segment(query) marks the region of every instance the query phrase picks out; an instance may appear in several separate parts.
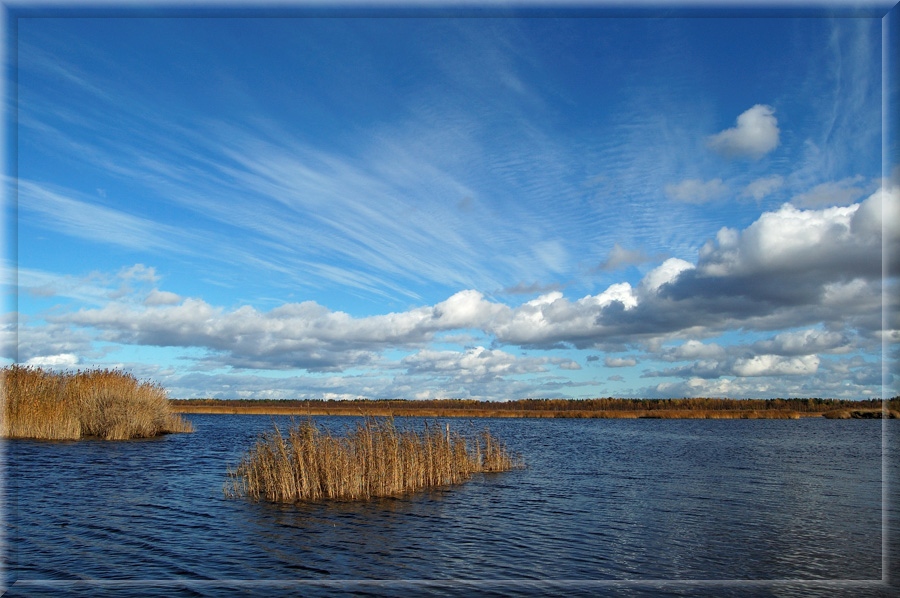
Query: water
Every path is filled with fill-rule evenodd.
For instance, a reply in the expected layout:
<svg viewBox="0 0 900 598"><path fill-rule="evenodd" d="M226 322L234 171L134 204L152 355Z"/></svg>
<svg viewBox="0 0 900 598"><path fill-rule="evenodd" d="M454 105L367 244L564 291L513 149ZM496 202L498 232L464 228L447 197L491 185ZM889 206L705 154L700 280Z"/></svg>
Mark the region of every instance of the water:
<svg viewBox="0 0 900 598"><path fill-rule="evenodd" d="M487 427L527 460L526 470L476 476L464 484L398 498L359 502L274 505L223 496L226 468L234 466L259 433L288 420L266 416L193 415L194 433L137 441L7 442L7 586L11 596L104 595L146 596L301 595L597 595L897 595L880 580L896 566L896 508L883 528L882 434L895 446L900 422L869 420L451 420L451 428L463 432ZM894 461L885 461L889 506L898 504L890 481L900 481ZM356 423L352 418L315 418L333 432ZM421 420L399 418L397 423L421 429ZM891 559L883 543L889 536Z"/></svg>

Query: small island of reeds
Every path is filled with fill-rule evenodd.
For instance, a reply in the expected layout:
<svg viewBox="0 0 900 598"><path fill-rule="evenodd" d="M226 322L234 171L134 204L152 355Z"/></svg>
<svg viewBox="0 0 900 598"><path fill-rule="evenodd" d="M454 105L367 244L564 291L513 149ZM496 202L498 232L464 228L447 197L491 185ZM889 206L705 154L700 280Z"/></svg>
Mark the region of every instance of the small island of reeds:
<svg viewBox="0 0 900 598"><path fill-rule="evenodd" d="M509 453L505 445L486 429L468 440L446 426L425 424L425 431L401 430L396 427L392 418L367 418L344 436L335 436L309 419L291 425L285 437L276 425L273 431L262 435L234 470L230 470L224 490L226 495L282 503L337 499L358 500L407 494L422 489L460 483L475 473L504 471L524 467L521 457Z"/></svg>
<svg viewBox="0 0 900 598"><path fill-rule="evenodd" d="M139 380L132 375L118 370L98 369L74 372L49 372L38 368L14 365L3 368L0 389L0 399L3 409L0 424L0 436L8 438L25 438L55 440L76 440L88 437L116 440L153 437L169 433L192 432L192 425L171 409L165 389L158 384Z"/></svg>

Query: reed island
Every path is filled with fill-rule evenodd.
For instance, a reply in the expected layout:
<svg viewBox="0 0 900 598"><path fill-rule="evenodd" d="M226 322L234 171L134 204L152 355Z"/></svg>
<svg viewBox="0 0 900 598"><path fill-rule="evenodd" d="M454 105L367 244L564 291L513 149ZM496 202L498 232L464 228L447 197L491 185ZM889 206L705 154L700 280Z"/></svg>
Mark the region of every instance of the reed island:
<svg viewBox="0 0 900 598"><path fill-rule="evenodd" d="M121 440L152 437L170 433L192 432L192 425L172 409L164 388L158 384L139 380L130 374L116 370L98 369L72 373L49 372L38 368L13 365L2 369L0 383L0 402L2 406L2 420L0 424L0 436L7 438L24 438L54 440L76 440L84 438L99 438L107 440Z"/></svg>
<svg viewBox="0 0 900 598"><path fill-rule="evenodd" d="M284 436L278 427L260 437L236 468L230 471L224 490L227 496L283 503L323 500L359 500L408 494L421 489L456 484L477 473L498 472L525 467L521 456L510 453L504 444L486 429L468 439L450 429L450 424L426 424L421 432L410 429L398 429L392 418L366 418L344 436L335 436L309 419L291 425Z"/></svg>

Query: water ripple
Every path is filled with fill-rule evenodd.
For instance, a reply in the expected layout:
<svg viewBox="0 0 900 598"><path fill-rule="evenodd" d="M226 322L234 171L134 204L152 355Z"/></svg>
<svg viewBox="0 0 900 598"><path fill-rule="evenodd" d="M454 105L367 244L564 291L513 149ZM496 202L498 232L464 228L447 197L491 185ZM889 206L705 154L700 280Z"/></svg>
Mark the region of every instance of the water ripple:
<svg viewBox="0 0 900 598"><path fill-rule="evenodd" d="M6 527L11 547L10 571L17 582L9 595L164 595L205 596L294 594L311 595L467 595L547 595L559 590L568 595L728 595L749 580L879 580L882 573L881 421L491 420L490 429L527 458L526 470L475 476L463 485L363 503L346 502L275 505L224 498L222 491L225 473L259 432L269 429L273 417L194 416L196 433L132 443L9 441L10 505ZM766 595L792 595L799 585L786 581L752 587ZM881 595L878 586L863 586L859 595ZM706 580L683 586L658 580ZM346 426L348 421L323 418L325 425ZM823 595L845 586L824 586Z"/></svg>

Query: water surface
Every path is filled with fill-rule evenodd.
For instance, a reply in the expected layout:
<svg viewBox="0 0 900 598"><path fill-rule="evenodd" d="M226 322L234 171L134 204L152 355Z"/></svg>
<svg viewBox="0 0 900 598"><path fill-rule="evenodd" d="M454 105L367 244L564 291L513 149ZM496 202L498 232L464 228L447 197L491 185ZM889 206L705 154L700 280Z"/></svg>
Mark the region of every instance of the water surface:
<svg viewBox="0 0 900 598"><path fill-rule="evenodd" d="M259 433L288 418L245 415L191 415L196 432L141 441L7 442L7 531L9 595L288 595L534 595L615 593L625 595L892 595L880 580L896 559L883 559L882 432L896 439L899 422L847 420L608 420L534 419L450 420L451 429L467 432L487 427L527 460L526 470L476 476L463 484L402 497L360 502L272 505L223 496L226 468L234 466ZM318 417L317 421L337 433L355 419ZM421 429L422 420L398 417L397 424Z"/></svg>

